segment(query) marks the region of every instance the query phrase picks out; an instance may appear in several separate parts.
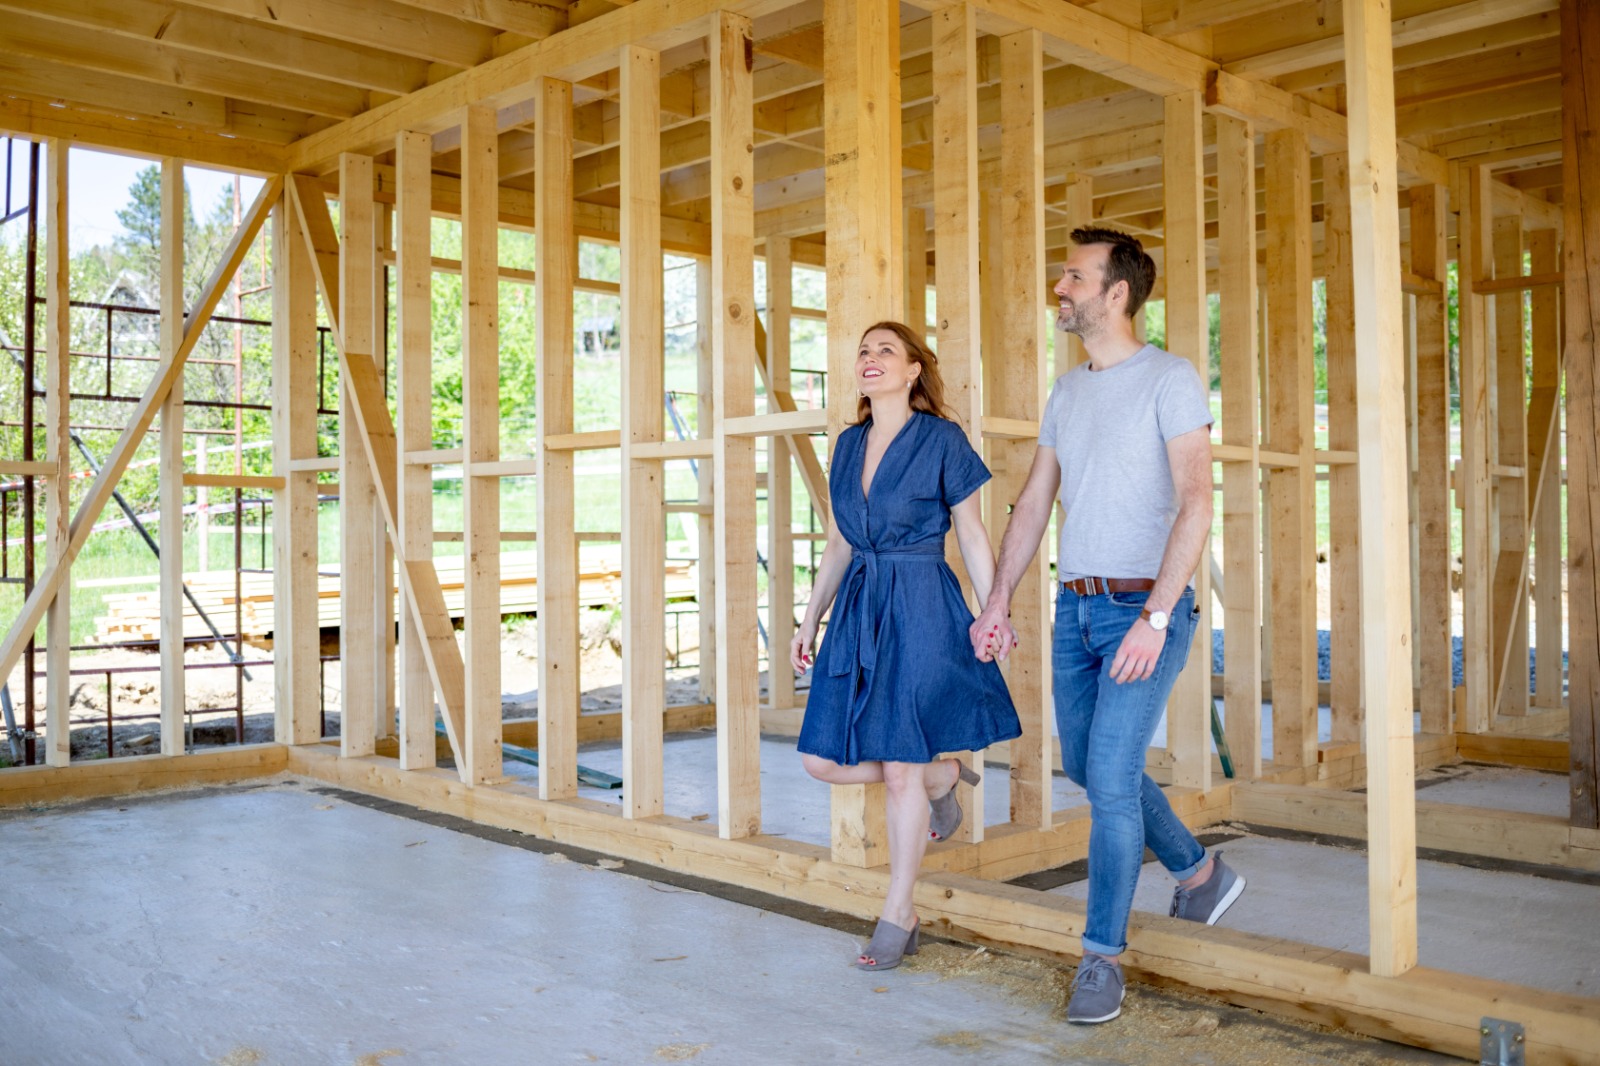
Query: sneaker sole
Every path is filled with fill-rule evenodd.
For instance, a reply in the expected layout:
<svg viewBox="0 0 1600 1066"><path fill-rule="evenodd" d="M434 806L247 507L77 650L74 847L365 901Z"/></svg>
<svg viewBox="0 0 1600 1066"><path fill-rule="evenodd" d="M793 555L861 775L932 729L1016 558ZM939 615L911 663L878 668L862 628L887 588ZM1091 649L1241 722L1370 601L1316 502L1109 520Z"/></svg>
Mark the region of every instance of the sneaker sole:
<svg viewBox="0 0 1600 1066"><path fill-rule="evenodd" d="M1215 924L1241 895L1246 886L1246 880L1241 876L1236 876L1236 880L1227 893L1220 899L1205 923L1209 926Z"/></svg>
<svg viewBox="0 0 1600 1066"><path fill-rule="evenodd" d="M1120 1015L1122 1002L1125 998L1126 992L1124 987L1122 995L1115 1009L1109 1013L1098 1017L1088 1017L1074 1016L1069 1013L1067 1019L1070 1024L1099 1024L1115 1019Z"/></svg>

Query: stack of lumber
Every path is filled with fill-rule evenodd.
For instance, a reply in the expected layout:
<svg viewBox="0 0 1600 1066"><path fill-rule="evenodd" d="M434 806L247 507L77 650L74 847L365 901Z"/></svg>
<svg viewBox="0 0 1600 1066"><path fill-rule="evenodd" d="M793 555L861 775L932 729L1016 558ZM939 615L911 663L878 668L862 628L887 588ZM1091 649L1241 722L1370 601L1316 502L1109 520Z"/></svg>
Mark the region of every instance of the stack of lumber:
<svg viewBox="0 0 1600 1066"><path fill-rule="evenodd" d="M235 596L235 573L228 570L189 573L184 580L222 634L231 635L239 627L248 643L269 644L275 621L272 574L252 573L239 574L239 596ZM157 590L111 594L105 597L106 614L97 618L97 643L159 639L159 603ZM579 600L583 606L609 606L621 602L620 548L610 545L599 545L579 553ZM536 552L518 551L501 554L501 608L503 614L534 614L537 609ZM436 559L446 605L452 617L464 616L463 556ZM323 572L318 578L318 614L320 627L338 627L340 620L340 580L336 573ZM676 598L695 595L696 586L689 562L664 561L667 597ZM184 637L205 637L213 635L194 607L185 600ZM240 608L243 624L235 626L236 601Z"/></svg>

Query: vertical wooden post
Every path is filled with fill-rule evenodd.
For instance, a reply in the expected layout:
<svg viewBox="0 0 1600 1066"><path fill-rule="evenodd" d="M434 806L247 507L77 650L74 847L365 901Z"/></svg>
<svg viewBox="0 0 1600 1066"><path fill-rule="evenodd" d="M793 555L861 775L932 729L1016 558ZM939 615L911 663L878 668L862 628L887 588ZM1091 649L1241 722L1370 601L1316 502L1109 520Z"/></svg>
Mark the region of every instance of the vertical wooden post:
<svg viewBox="0 0 1600 1066"><path fill-rule="evenodd" d="M371 755L375 749L375 724L381 694L374 682L380 675L382 644L372 619L381 550L371 535L377 503L373 470L355 412L348 368L341 373L340 457L341 713L340 752L346 757ZM374 251L372 158L347 153L340 155L339 320L343 352L375 356L372 274L376 268Z"/></svg>
<svg viewBox="0 0 1600 1066"><path fill-rule="evenodd" d="M379 638L375 691L378 703L374 730L375 738L386 739L394 736L398 701L397 675L396 560L395 544L390 539L383 507L379 504L373 508L371 534L376 547L377 568L372 614ZM375 203L374 230L375 265L372 275L374 358L386 376L390 376L388 341L388 271L384 258L394 250L394 205ZM392 484L402 485L406 466L403 450L397 450Z"/></svg>
<svg viewBox="0 0 1600 1066"><path fill-rule="evenodd" d="M433 558L432 466L406 461L406 454L433 448L432 395L431 135L404 131L397 136L395 153L396 183L395 238L398 348L397 430L401 463L397 509L398 535L403 563L431 562ZM435 697L423 650L423 636L408 605L400 613L399 668L399 758L402 769L430 768L436 764Z"/></svg>
<svg viewBox="0 0 1600 1066"><path fill-rule="evenodd" d="M573 228L572 168L573 124L571 83L542 77L537 96L537 131L535 143L536 298L539 369L537 387L537 506L538 626L540 797L547 800L573 797L577 792L577 724L580 697L574 461L572 451L548 449L548 438L574 431L573 354L573 289L576 273L576 239Z"/></svg>
<svg viewBox="0 0 1600 1066"><path fill-rule="evenodd" d="M185 558L183 538L184 406L182 374L178 375L161 409L159 507L160 581L160 752L169 756L184 754L186 697L184 601L183 592ZM164 158L161 163L160 320L161 359L164 365L174 360L184 334L185 197L183 164L178 158Z"/></svg>
<svg viewBox="0 0 1600 1066"><path fill-rule="evenodd" d="M1349 102L1349 160L1356 359L1361 538L1361 623L1368 794L1368 861L1371 971L1381 976L1397 976L1417 965L1416 854L1409 564L1406 469L1393 458L1405 454L1404 380L1393 61L1389 9L1385 0L1359 0L1346 5L1345 53Z"/></svg>
<svg viewBox="0 0 1600 1066"><path fill-rule="evenodd" d="M1463 524L1463 658L1464 710L1457 729L1476 734L1488 730L1493 693L1490 661L1494 652L1491 619L1491 557L1489 444L1489 366L1493 343L1487 328L1486 298L1475 291L1477 282L1490 276L1492 204L1487 167L1471 166L1465 169L1466 202L1462 205L1458 231L1461 464L1457 493Z"/></svg>
<svg viewBox="0 0 1600 1066"><path fill-rule="evenodd" d="M904 317L901 161L899 5L889 0L824 0L825 128L825 204L827 223L828 386L827 399L830 452L844 426L854 418L854 366L857 343L863 329L874 321ZM831 790L832 852L834 861L869 866L887 861L882 785L836 786Z"/></svg>
<svg viewBox="0 0 1600 1066"><path fill-rule="evenodd" d="M1534 506L1532 521L1535 553L1532 570L1534 610L1536 671L1535 707L1542 710L1559 709L1563 702L1563 618L1560 449L1561 441L1559 403L1562 368L1560 328L1559 293L1555 285L1534 288L1531 300L1531 343L1532 349L1530 411L1535 413L1529 424L1530 455L1529 480ZM1529 233L1531 274L1551 274L1560 269L1559 238L1556 230L1544 229Z"/></svg>
<svg viewBox="0 0 1600 1066"><path fill-rule="evenodd" d="M1272 367L1266 392L1271 450L1296 454L1299 466L1273 471L1269 489L1271 532L1273 762L1280 768L1316 768L1318 706L1315 562L1315 472L1314 468L1310 160L1306 134L1296 128L1269 132L1265 138L1267 237L1268 361Z"/></svg>
<svg viewBox="0 0 1600 1066"><path fill-rule="evenodd" d="M1201 92L1188 90L1165 98L1163 172L1165 213L1166 347L1194 363L1203 384L1209 386L1209 322L1206 283L1204 148ZM1202 789L1210 787L1211 646L1210 540L1208 535L1192 582L1200 614L1186 666L1173 689L1167 712L1167 747L1173 759L1173 784Z"/></svg>
<svg viewBox="0 0 1600 1066"><path fill-rule="evenodd" d="M285 487L274 494L273 533L275 740L287 744L312 744L321 740L319 701L320 634L317 611L318 557L316 472L292 470L293 461L317 457L317 370L316 285L299 214L283 199L273 208L273 378L279 390L272 410L274 467L284 472Z"/></svg>
<svg viewBox="0 0 1600 1066"><path fill-rule="evenodd" d="M699 695L704 702L715 702L716 666L718 654L715 602L717 579L714 522L715 480L713 463L703 461L698 468L697 501L701 509L697 515L698 573L697 599L699 630ZM713 387L711 329L712 312L710 259L696 259L697 385L697 433L703 438L713 435L717 408Z"/></svg>
<svg viewBox="0 0 1600 1066"><path fill-rule="evenodd" d="M792 445L788 437L769 437L767 470L768 574L768 703L776 709L796 706L794 676L786 657L795 630L794 593L794 540L792 530L792 448L811 446L802 438ZM766 363L769 386L769 413L778 410L770 401L772 393L791 391L792 245L788 237L769 237L766 242L766 302L768 315Z"/></svg>
<svg viewBox="0 0 1600 1066"><path fill-rule="evenodd" d="M494 106L481 104L467 107L462 122L462 321L464 484L463 489L465 722L463 780L470 785L497 781L502 775L501 734L502 706L500 622L500 520L499 474L479 472L476 465L499 460L498 201L499 188L497 119Z"/></svg>
<svg viewBox="0 0 1600 1066"><path fill-rule="evenodd" d="M650 817L663 812L663 760L665 559L663 467L658 459L636 457L634 446L662 441L664 432L660 156L660 54L635 46L625 46L620 57L621 150L622 366L622 613L624 628L622 706L624 777L623 813L628 817Z"/></svg>
<svg viewBox="0 0 1600 1066"><path fill-rule="evenodd" d="M1329 470L1328 506L1330 529L1330 699L1332 743L1345 744L1358 741L1362 732L1362 680L1360 594L1360 507L1359 472L1354 464L1332 464ZM1350 157L1346 152L1323 155L1324 249L1326 307L1326 348L1328 449L1351 452L1357 445L1356 323L1351 312L1355 283L1352 256Z"/></svg>
<svg viewBox="0 0 1600 1066"><path fill-rule="evenodd" d="M1563 279L1566 323L1568 500L1569 676L1572 825L1584 828L1600 828L1600 591L1596 578L1596 550L1600 537L1600 394L1596 390L1597 339L1600 335L1600 209L1589 194L1600 157L1600 7L1577 0L1561 0L1563 152L1564 222Z"/></svg>
<svg viewBox="0 0 1600 1066"><path fill-rule="evenodd" d="M716 594L716 621L720 642L717 666L718 830L723 839L740 839L761 831L759 704L755 439L730 436L723 431L728 419L754 414L754 380L749 370L755 347L753 144L751 23L746 17L721 11L711 17L709 59L711 78L711 227L712 360L717 424L713 459L716 499L714 539L719 578Z"/></svg>
<svg viewBox="0 0 1600 1066"><path fill-rule="evenodd" d="M1043 148L1043 41L1037 30L1023 30L1000 38L1001 169L998 255L990 258L996 269L998 341L992 374L987 375L986 408L992 414L1035 422L1041 417L1045 388L1045 317L1041 288L1047 284L1044 255ZM1039 553L1021 579L1013 596L1012 620L1020 643L1008 661L1007 680L1022 723L1022 736L1011 742L1011 818L1018 824L1047 830L1053 823L1051 742L1053 711L1048 677L1051 597L1046 590L1045 552ZM994 481L989 493L997 506L1005 506L1018 497L1037 450L1036 441L992 441L989 452Z"/></svg>
<svg viewBox="0 0 1600 1066"><path fill-rule="evenodd" d="M1258 347L1255 150L1254 131L1250 124L1226 115L1217 115L1219 283L1220 296L1222 436L1224 444L1249 449L1245 459L1223 461L1223 531L1227 581L1224 590L1224 722L1236 780L1253 780L1261 775L1261 623L1259 605L1261 578L1261 496L1259 480ZM1202 655L1209 673L1210 655L1206 646Z"/></svg>
<svg viewBox="0 0 1600 1066"><path fill-rule="evenodd" d="M1494 654L1490 664L1495 704L1491 722L1496 715L1526 716L1529 707L1528 646L1525 570L1528 549L1529 483L1525 475L1528 458L1527 411L1527 366L1524 349L1523 290L1498 293L1494 298L1496 467L1521 469L1522 475L1502 474L1492 481L1498 517L1498 550L1495 554L1492 607ZM1514 214L1496 218L1493 228L1493 254L1496 278L1519 277L1523 272L1523 239L1521 215Z"/></svg>
<svg viewBox="0 0 1600 1066"><path fill-rule="evenodd" d="M1066 204L1069 226L1075 228L1093 224L1093 177L1089 174L1069 174L1067 181ZM1075 366L1087 360L1088 356L1081 338L1074 334L1057 333L1056 340L1056 361L1051 374L1058 376ZM1136 326L1142 326L1143 312L1138 315Z"/></svg>
<svg viewBox="0 0 1600 1066"><path fill-rule="evenodd" d="M69 211L69 141L52 137L46 141L47 159L46 211L47 239L45 284L46 296L46 459L59 472L46 483L46 568L70 566L71 517L70 443L71 341ZM72 576L69 569L65 580L48 605L46 623L46 765L65 766L70 763L71 640L70 636ZM178 613L180 641L182 622L181 600ZM178 743L181 753L181 703Z"/></svg>
<svg viewBox="0 0 1600 1066"><path fill-rule="evenodd" d="M975 448L982 451L980 369L982 337L979 309L980 278L977 101L976 25L974 13L967 4L956 4L933 11L934 232L936 275L937 344L946 400ZM974 844L984 839L983 781L976 786L959 785L958 797L968 814L955 835L958 840ZM946 552L959 558L958 548Z"/></svg>
<svg viewBox="0 0 1600 1066"><path fill-rule="evenodd" d="M927 211L920 206L906 209L905 235L906 239L906 290L904 301L906 323L924 337L927 333L927 287L928 283L927 254Z"/></svg>
<svg viewBox="0 0 1600 1066"><path fill-rule="evenodd" d="M1449 346L1447 332L1447 190L1441 185L1418 185L1410 189L1412 273L1439 284L1438 291L1416 297L1416 364L1419 611L1415 628L1419 662L1421 732L1435 735L1450 732L1454 682L1453 675L1451 563L1450 436Z"/></svg>

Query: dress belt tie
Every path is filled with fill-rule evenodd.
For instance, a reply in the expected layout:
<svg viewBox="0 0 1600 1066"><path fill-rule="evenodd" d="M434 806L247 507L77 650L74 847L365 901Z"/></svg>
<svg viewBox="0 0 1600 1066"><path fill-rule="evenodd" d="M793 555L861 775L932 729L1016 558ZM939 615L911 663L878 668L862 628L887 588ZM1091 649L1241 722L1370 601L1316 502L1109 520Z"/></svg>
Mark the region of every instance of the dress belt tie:
<svg viewBox="0 0 1600 1066"><path fill-rule="evenodd" d="M877 663L880 573L881 566L913 562L942 564L944 557L943 539L892 548L869 549L855 548L841 588L842 600L866 596L855 608L856 622L854 626L840 626L837 634L830 628L828 640L841 640L845 646L829 652L830 674L851 676L851 703L845 747L849 763L859 761L854 727L867 705L871 689L871 675Z"/></svg>

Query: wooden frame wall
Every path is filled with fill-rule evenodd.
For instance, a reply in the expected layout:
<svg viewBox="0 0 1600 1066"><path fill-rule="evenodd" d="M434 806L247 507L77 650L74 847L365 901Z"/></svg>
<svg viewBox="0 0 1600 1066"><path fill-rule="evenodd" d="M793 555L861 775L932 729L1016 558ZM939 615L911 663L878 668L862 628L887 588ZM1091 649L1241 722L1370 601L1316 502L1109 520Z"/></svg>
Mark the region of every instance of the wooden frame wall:
<svg viewBox="0 0 1600 1066"><path fill-rule="evenodd" d="M994 538L1030 457L1045 384L1042 299L1055 196L1076 225L1117 194L1092 176L1107 145L1078 143L1067 189L1046 189L1044 130L1058 63L1127 80L1159 105L1166 172L1157 200L1170 347L1202 361L1207 288L1222 294L1225 627L1255 630L1261 518L1268 518L1275 758L1260 760L1261 655L1251 639L1230 641L1224 683L1237 777L1268 782L1240 787L1214 778L1204 738L1205 685L1185 686L1166 751L1153 757L1180 814L1197 827L1232 816L1287 823L1329 796L1324 818L1370 840L1371 954L1314 963L1258 938L1141 920L1131 936L1136 965L1159 979L1203 982L1239 1000L1304 1013L1309 999L1352 1026L1461 1052L1475 1046L1478 1007L1511 1003L1538 1022L1534 1046L1558 1061L1583 1054L1600 1030L1595 1006L1416 969L1414 844L1464 834L1449 812L1415 809L1409 772L1418 759L1452 759L1447 641L1426 640L1420 653L1424 739L1412 737L1409 638L1433 633L1410 619L1403 469L1381 458L1405 452L1399 300L1402 283L1417 299L1419 603L1448 615L1448 450L1443 310L1448 201L1461 210L1466 448L1458 490L1467 521L1468 679L1459 728L1487 735L1510 668L1491 664L1530 584L1546 597L1557 453L1548 453L1558 378L1552 218L1473 164L1453 178L1442 158L1395 139L1391 29L1377 0L1347 5L1342 43L1349 80L1348 118L1078 7L991 0L935 7L929 19L933 179L898 180L905 162L899 5L828 0L824 7L826 176L822 211L802 215L827 229L830 393L826 416L787 404L788 263L815 260L816 246L758 212L752 21L782 5L639 2L628 17L498 58L287 146L268 169L291 175L276 214L275 368L284 383L309 378L318 288L338 343L344 398L341 486L349 533L381 525L400 564L400 762L374 756L389 667L380 641L364 651L355 632L381 599L383 543L346 541L344 566L374 579L372 595L351 596L346 669L373 678L371 705L348 704L339 756L314 745L315 460L314 398L291 384L275 417L279 591L291 628L283 643L278 736L297 772L853 911L869 911L884 860L880 789L835 789L829 850L761 838L755 558L756 437L772 438L771 463L787 473L789 439L813 489L806 430L842 428L859 326L875 318L915 316L927 270L926 206L931 203L939 343L958 416L986 447L997 476L987 504ZM623 449L628 657L622 732L630 781L622 816L575 797L578 700L572 453L607 443L573 431L571 311L577 234L602 231L622 242L628 363ZM1025 650L1009 669L1027 731L1010 747L1012 818L932 850L921 908L951 934L1070 957L1081 911L991 883L1085 854L1087 817L1051 810L1046 570L1040 561L1017 602ZM433 570L428 471L438 461L425 408L405 404L390 423L373 350L380 203L393 199L402 394L427 394L428 223L436 210L462 216L470 606L464 654L457 650ZM717 698L718 810L714 827L663 814L660 655L662 462L691 455L709 459L715 487L700 500L714 606L703 632ZM499 783L498 479L536 470L539 488L541 763L538 792ZM509 217L538 230L539 450L533 463L500 461L494 400L496 228ZM202 299L69 530L60 511L49 566L19 625L62 611L69 563L156 410L171 401L182 362L281 186L274 177ZM660 419L660 251L667 245L698 255L707 355L700 441L668 445ZM704 41L708 210L703 221L671 217L664 204L661 55ZM1592 810L1594 680L1573 668L1575 797L1572 826L1512 819L1487 851L1591 869L1600 846ZM1335 605L1338 676L1333 744L1316 742L1314 498L1318 466L1337 483L1337 565L1362 595ZM575 86L618 70L620 207L574 201ZM1317 268L1311 192L1319 157L1325 214L1321 271L1353 313L1329 356L1339 431L1320 452L1311 431L1310 281ZM1490 356L1489 302L1510 303L1518 285L1534 289L1534 396L1524 412L1509 359ZM500 125L524 106L534 115L532 190L503 185ZM1207 272L1206 113L1216 117L1218 272ZM1574 561L1574 658L1593 643L1592 573ZM1568 239L1564 267L1570 354L1588 266ZM1567 382L1569 432L1588 426L1592 350ZM1592 472L1575 459L1571 538L1591 538ZM755 241L766 238L772 328L760 331L751 281ZM1264 135L1266 237L1257 276L1256 135ZM1401 275L1400 176L1409 177L1411 277ZM433 710L438 699L456 771L434 770ZM337 163L342 220L335 238L321 177ZM998 156L985 159L978 115L1002 122ZM461 179L428 174L442 147L459 152ZM1529 758L1545 749L1484 735L1473 743ZM1301 782L1368 786L1359 805ZM756 414L754 370L763 357L772 406ZM1574 48L1596 37L1569 0ZM1567 166L1588 119L1575 98ZM1258 335L1269 365L1264 404L1256 384ZM1567 203L1566 233L1588 226L1581 203ZM1503 586L1491 564L1521 567L1521 585ZM0 649L7 669L22 646L15 626ZM983 63L1000 70L998 91L979 90ZM1519 277L1525 229L1535 278ZM979 174L1002 192L981 209ZM1264 517L1257 477L1272 468ZM978 359L985 338L1005 361ZM1506 253L1491 267L1497 225ZM392 172L372 157L394 148Z"/></svg>

